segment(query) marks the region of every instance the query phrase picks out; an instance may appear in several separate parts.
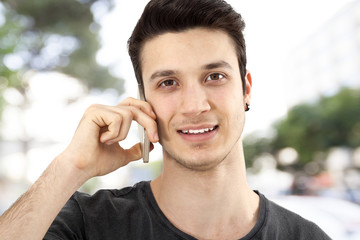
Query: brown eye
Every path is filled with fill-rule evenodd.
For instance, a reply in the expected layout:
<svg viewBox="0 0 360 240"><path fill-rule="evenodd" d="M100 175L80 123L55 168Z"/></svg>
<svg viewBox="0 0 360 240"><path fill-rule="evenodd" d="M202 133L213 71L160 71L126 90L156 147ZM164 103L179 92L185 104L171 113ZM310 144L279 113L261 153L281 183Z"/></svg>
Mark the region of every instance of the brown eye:
<svg viewBox="0 0 360 240"><path fill-rule="evenodd" d="M160 86L166 87L170 87L176 85L176 82L174 80L168 79L170 80L166 80L162 82L161 82Z"/></svg>
<svg viewBox="0 0 360 240"><path fill-rule="evenodd" d="M206 81L214 81L219 80L225 77L221 74L217 73L212 73L214 74L210 74L207 78Z"/></svg>

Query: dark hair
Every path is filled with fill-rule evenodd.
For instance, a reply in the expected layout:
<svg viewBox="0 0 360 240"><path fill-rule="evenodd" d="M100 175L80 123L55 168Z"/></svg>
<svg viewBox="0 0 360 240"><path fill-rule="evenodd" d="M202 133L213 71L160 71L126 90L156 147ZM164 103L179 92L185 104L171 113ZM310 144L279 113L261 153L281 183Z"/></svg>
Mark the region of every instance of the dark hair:
<svg viewBox="0 0 360 240"><path fill-rule="evenodd" d="M240 14L235 11L229 4L221 0L151 0L146 6L131 36L128 41L128 50L134 69L138 84L143 84L141 69L141 63L140 54L146 41L167 32L179 32L198 27L203 27L213 29L221 30L225 32L231 37L235 44L244 93L245 93L246 57L246 50L244 37L242 32L245 26L245 24Z"/></svg>

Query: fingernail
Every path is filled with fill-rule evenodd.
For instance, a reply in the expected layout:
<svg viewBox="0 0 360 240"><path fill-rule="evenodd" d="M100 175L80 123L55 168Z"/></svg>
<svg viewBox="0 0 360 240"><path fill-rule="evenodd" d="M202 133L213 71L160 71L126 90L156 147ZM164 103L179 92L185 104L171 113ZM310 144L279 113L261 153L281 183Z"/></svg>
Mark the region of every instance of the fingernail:
<svg viewBox="0 0 360 240"><path fill-rule="evenodd" d="M154 139L157 141L159 141L159 138L157 133L154 134Z"/></svg>

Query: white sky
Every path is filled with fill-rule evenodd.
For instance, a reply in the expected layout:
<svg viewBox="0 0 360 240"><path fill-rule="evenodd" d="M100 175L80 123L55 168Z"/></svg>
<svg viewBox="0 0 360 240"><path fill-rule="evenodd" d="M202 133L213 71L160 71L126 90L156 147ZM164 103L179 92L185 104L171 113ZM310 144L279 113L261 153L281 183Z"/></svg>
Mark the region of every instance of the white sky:
<svg viewBox="0 0 360 240"><path fill-rule="evenodd" d="M253 82L253 94L251 110L247 115L247 121L245 132L267 129L274 121L286 113L287 107L282 92L287 90L283 87L285 81L282 70L285 58L290 50L297 46L342 8L353 0L274 0L270 1L264 0L227 0L242 16L246 22L245 37L247 46L248 68L252 74ZM145 5L149 1L145 0L130 1L117 0L117 5L111 14L107 15L101 19L102 29L101 34L104 48L98 53L98 60L103 64L112 66L115 74L122 77L126 80L126 95L136 97L136 82L126 46L127 41Z"/></svg>

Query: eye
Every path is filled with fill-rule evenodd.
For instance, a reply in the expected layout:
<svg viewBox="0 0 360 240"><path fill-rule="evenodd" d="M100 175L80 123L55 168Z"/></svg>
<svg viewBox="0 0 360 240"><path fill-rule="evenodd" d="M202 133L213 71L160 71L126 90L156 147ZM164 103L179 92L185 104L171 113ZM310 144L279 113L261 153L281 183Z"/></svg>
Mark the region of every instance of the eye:
<svg viewBox="0 0 360 240"><path fill-rule="evenodd" d="M206 79L206 81L213 81L220 80L224 78L224 75L219 73L213 73L209 75Z"/></svg>
<svg viewBox="0 0 360 240"><path fill-rule="evenodd" d="M177 82L176 81L171 79L168 79L166 80L162 82L161 82L159 86L162 87L171 87L177 85Z"/></svg>

